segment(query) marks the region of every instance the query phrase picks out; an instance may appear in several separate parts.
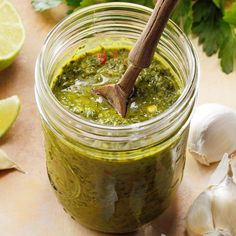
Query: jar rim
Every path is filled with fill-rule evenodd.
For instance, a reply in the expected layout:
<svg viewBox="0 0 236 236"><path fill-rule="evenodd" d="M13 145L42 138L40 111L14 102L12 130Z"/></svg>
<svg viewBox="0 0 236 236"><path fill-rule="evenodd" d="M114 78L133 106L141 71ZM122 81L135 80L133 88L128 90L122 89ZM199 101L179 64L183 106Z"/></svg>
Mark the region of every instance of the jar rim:
<svg viewBox="0 0 236 236"><path fill-rule="evenodd" d="M195 87L197 83L199 73L198 58L194 48L191 42L178 26L171 20L169 20L168 24L184 41L186 45L190 67L190 71L185 88L176 102L172 104L169 108L162 113L153 118L141 122L120 126L104 125L87 120L69 111L57 100L52 91L44 76L42 81L46 90L48 97L58 109L60 109L66 117L73 121L82 125L96 129L102 130L117 131L126 131L133 130L139 128L143 128L148 127L161 121L170 116L183 101L186 97L193 86ZM145 11L147 13L151 14L152 9L141 5L131 3L117 2L111 2L107 3L103 3L97 4L83 8L68 16L61 21L51 30L46 39L44 43L39 56L36 63L36 79L37 77L37 65L41 70L42 62L46 52L46 46L53 37L61 27L76 16L81 15L90 11L94 11L103 9L118 7L124 7L128 9L136 8L136 9ZM37 79L36 81L36 88L37 86Z"/></svg>

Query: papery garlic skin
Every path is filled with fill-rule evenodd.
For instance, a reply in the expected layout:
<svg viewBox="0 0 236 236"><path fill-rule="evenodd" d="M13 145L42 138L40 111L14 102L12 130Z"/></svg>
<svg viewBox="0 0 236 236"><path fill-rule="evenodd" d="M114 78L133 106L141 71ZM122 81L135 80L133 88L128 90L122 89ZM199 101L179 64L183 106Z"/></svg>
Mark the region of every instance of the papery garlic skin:
<svg viewBox="0 0 236 236"><path fill-rule="evenodd" d="M224 153L231 153L236 150L236 112L230 108L219 104L206 104L199 106L196 110L191 122L190 126L190 130L188 144L188 149L199 162L205 165L209 165L212 163L220 161Z"/></svg>

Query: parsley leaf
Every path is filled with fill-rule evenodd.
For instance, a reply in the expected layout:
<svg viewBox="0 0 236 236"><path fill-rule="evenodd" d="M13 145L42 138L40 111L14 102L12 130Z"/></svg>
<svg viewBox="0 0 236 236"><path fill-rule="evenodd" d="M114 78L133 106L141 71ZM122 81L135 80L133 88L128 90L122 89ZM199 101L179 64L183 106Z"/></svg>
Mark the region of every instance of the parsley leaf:
<svg viewBox="0 0 236 236"><path fill-rule="evenodd" d="M109 2L109 0L82 0L78 6L74 11L81 9L81 8L86 7L91 5L105 2Z"/></svg>
<svg viewBox="0 0 236 236"><path fill-rule="evenodd" d="M190 33L192 25L192 20L193 22L192 15L192 0L182 0L178 2L178 4L175 9L173 13L171 18L183 29L186 34Z"/></svg>
<svg viewBox="0 0 236 236"><path fill-rule="evenodd" d="M64 0L32 0L31 3L35 10L38 11L42 11L47 10L51 8L53 8L64 2Z"/></svg>
<svg viewBox="0 0 236 236"><path fill-rule="evenodd" d="M225 32L229 26L222 19L222 14L220 10L209 0L197 0L193 6L193 21L192 32L197 35L198 35L200 44L203 44L203 49L206 53L209 57L210 56L217 52L220 46L221 46L225 39Z"/></svg>
<svg viewBox="0 0 236 236"><path fill-rule="evenodd" d="M234 0L213 0L213 1L217 7L221 9L224 16L223 17L224 20L230 24L232 24L236 26L236 1Z"/></svg>
<svg viewBox="0 0 236 236"><path fill-rule="evenodd" d="M222 0L213 0L213 1L218 8L220 8L220 1Z"/></svg>
<svg viewBox="0 0 236 236"><path fill-rule="evenodd" d="M124 0L126 2L129 2L138 4L146 6L152 8L155 6L155 1L151 0ZM122 0L117 0L121 2L124 1Z"/></svg>
<svg viewBox="0 0 236 236"><path fill-rule="evenodd" d="M224 15L223 19L227 22L236 26L236 1L235 1L231 3L227 3L229 4L226 3L224 6Z"/></svg>
<svg viewBox="0 0 236 236"><path fill-rule="evenodd" d="M116 2L127 2L134 3L146 6L151 8L155 7L154 6L153 0L116 0ZM80 6L75 9L76 10L77 10L90 5L101 3L107 2L111 2L115 0L82 0L79 5ZM77 0L68 0L70 1L75 1ZM67 0L65 0L67 1L69 1Z"/></svg>
<svg viewBox="0 0 236 236"><path fill-rule="evenodd" d="M203 45L203 49L209 57L210 56L215 53L219 52L218 55L221 61L221 65L222 69L225 73L231 73L234 68L234 63L236 55L236 35L231 25L223 19L223 15L221 6L227 1L214 0L214 2L210 0L199 0L194 3L193 8L193 21L192 32L199 37L199 43Z"/></svg>
<svg viewBox="0 0 236 236"><path fill-rule="evenodd" d="M82 0L65 0L66 4L69 6L75 6L76 7L80 5L81 1ZM92 2L91 4L93 4Z"/></svg>
<svg viewBox="0 0 236 236"><path fill-rule="evenodd" d="M228 74L232 72L234 68L234 63L236 60L235 58L236 54L236 36L233 30L231 28L230 31L228 33L229 36L226 38L221 46L218 57L221 58L221 65L224 72Z"/></svg>

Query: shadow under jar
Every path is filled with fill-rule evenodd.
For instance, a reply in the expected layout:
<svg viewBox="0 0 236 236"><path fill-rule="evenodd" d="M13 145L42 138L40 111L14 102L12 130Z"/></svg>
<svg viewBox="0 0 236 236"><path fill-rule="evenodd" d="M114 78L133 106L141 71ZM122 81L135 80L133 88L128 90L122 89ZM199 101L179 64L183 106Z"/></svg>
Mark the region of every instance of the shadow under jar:
<svg viewBox="0 0 236 236"><path fill-rule="evenodd" d="M157 53L163 63L175 74L183 88L182 93L176 102L164 112L152 119L142 122L124 126L109 126L97 124L72 113L64 108L52 93L50 86L52 81L75 52L85 52L101 46L114 46L131 47L139 36L151 13L151 9L138 5L126 3L105 3L91 6L78 11L63 20L49 34L42 48L36 64L36 82L35 91L38 108L41 116L45 142L48 176L58 198L66 211L76 220L87 227L104 232L117 233L131 232L160 215L169 205L182 179L185 162L185 153L188 134L189 124L196 97L199 72L198 60L190 42L177 26L170 20L157 47Z"/></svg>

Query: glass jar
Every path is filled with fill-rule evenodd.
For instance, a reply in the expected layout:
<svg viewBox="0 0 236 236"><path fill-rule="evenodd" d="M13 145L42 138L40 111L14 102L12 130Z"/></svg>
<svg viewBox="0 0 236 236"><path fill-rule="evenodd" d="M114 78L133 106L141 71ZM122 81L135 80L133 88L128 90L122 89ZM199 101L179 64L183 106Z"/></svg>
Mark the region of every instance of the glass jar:
<svg viewBox="0 0 236 236"><path fill-rule="evenodd" d="M182 179L185 162L185 153L191 114L195 103L199 73L198 59L190 42L179 28L170 20L158 45L157 52L163 63L167 65L178 78L184 88L181 96L168 110L156 117L147 121L121 127L113 127L100 125L86 120L66 110L62 106L53 95L50 88L50 84L67 60L75 53L86 51L101 45L132 46L142 31L152 11L151 9L138 5L127 3L107 3L95 5L82 9L67 17L50 32L42 48L36 64L36 82L35 91L38 108L41 116L44 133L48 176L58 198L65 210L76 220L90 228L105 232L116 233L122 233L134 231L140 226L152 220L163 212L168 206Z"/></svg>

